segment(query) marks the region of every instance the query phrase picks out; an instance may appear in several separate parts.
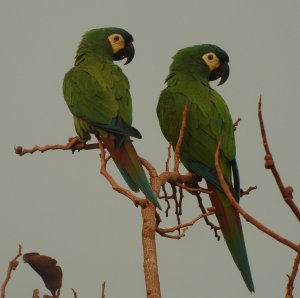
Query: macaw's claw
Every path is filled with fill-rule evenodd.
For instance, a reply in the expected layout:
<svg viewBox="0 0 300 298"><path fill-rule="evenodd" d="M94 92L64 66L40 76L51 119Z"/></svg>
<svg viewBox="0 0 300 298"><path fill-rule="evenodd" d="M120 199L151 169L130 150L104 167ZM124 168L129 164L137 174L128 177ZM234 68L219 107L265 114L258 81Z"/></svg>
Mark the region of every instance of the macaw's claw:
<svg viewBox="0 0 300 298"><path fill-rule="evenodd" d="M86 143L86 142L82 140L79 136L75 136L77 137L72 137L68 139L68 142L66 146L66 149L68 149L72 151L72 155L77 150L79 151L85 147Z"/></svg>

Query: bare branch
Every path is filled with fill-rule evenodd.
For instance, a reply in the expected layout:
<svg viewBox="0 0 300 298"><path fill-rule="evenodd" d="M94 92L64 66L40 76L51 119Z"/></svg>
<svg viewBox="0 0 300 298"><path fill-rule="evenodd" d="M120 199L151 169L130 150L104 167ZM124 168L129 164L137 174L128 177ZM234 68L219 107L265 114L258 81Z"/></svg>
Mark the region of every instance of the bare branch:
<svg viewBox="0 0 300 298"><path fill-rule="evenodd" d="M144 257L144 266L145 280L148 298L161 298L160 285L158 271L157 258L155 236L155 232L157 223L156 218L156 210L154 206L150 201L146 201L146 205L141 208L142 218L143 218L142 235L142 241Z"/></svg>
<svg viewBox="0 0 300 298"><path fill-rule="evenodd" d="M221 237L220 236L218 233L218 231L221 229L219 228L221 227L217 226L210 221L208 217L204 217L204 219L206 223L214 232L215 238L219 241ZM207 212L203 204L202 199L199 193L196 193L195 195L197 198L199 207L204 215L205 214L207 213ZM215 207L210 207L213 208Z"/></svg>
<svg viewBox="0 0 300 298"><path fill-rule="evenodd" d="M105 298L105 290L106 282L103 282L102 285L101 298Z"/></svg>
<svg viewBox="0 0 300 298"><path fill-rule="evenodd" d="M233 124L234 131L235 130L236 130L239 123L242 119L239 117L237 119Z"/></svg>
<svg viewBox="0 0 300 298"><path fill-rule="evenodd" d="M72 290L74 298L77 298L77 293L72 287Z"/></svg>
<svg viewBox="0 0 300 298"><path fill-rule="evenodd" d="M169 164L171 157L171 150L172 146L170 142L168 148L167 160L166 158L165 168L165 171L168 172L169 172Z"/></svg>
<svg viewBox="0 0 300 298"><path fill-rule="evenodd" d="M100 172L106 179L110 184L113 189L123 195L130 199L135 205L136 206L141 205L139 206L144 206L146 201L146 199L142 199L136 196L130 191L120 186L114 179L107 171L106 167L107 163L105 149L100 139L99 142L98 146L100 149L100 157L101 163L100 168Z"/></svg>
<svg viewBox="0 0 300 298"><path fill-rule="evenodd" d="M32 298L39 298L39 290L38 289L34 289Z"/></svg>
<svg viewBox="0 0 300 298"><path fill-rule="evenodd" d="M155 231L163 237L166 237L174 239L179 239L183 237L184 237L185 233L181 234L177 235L179 236L168 235L168 233L171 233L177 230L183 229L194 225L197 221L201 219L209 216L215 214L215 211L212 211L212 210L204 214L202 213L198 216L190 221L186 223L176 225L176 226L169 228L161 228L157 227Z"/></svg>
<svg viewBox="0 0 300 298"><path fill-rule="evenodd" d="M258 106L258 114L261 131L262 139L265 150L266 155L265 156L265 168L271 170L275 179L282 196L286 203L291 209L295 215L298 219L300 222L300 211L299 209L293 200L293 190L292 186L288 186L286 187L284 186L278 171L277 171L268 143L265 129L262 114L262 108L261 110L262 100L260 95Z"/></svg>
<svg viewBox="0 0 300 298"><path fill-rule="evenodd" d="M54 145L50 145L40 146L37 145L32 148L28 149L24 148L21 146L16 146L14 147L15 153L21 156L25 155L26 154L32 154L36 152L37 151L43 153L50 150L71 150L73 154L76 151L85 150L89 150L98 149L99 147L98 143L91 144L87 144L83 142L82 143L78 137L73 137L75 138L70 138L67 144L63 145L58 144Z"/></svg>
<svg viewBox="0 0 300 298"><path fill-rule="evenodd" d="M12 270L16 270L17 267L19 263L17 260L22 254L22 246L19 244L18 254L15 257L15 258L10 261L9 264L7 272L6 277L1 287L1 298L5 298L5 292L9 279L10 281Z"/></svg>
<svg viewBox="0 0 300 298"><path fill-rule="evenodd" d="M257 188L257 186L252 186L248 187L248 189L244 191L243 189L240 189L240 197L243 197L245 195L249 195L251 191L256 190Z"/></svg>
<svg viewBox="0 0 300 298"><path fill-rule="evenodd" d="M142 164L148 171L151 178L158 177L157 171L156 170L154 166L147 160L145 158L139 157L139 159Z"/></svg>
<svg viewBox="0 0 300 298"><path fill-rule="evenodd" d="M298 253L294 261L294 262L291 275L287 275L288 277L288 282L286 288L286 298L293 298L294 281L296 277L298 270L298 268L300 260L300 253Z"/></svg>
<svg viewBox="0 0 300 298"><path fill-rule="evenodd" d="M195 192L210 194L212 194L210 193L212 192L207 189L200 187L194 188L190 187L178 182L176 182L176 184L177 186L186 190L190 193L193 194L195 194Z"/></svg>
<svg viewBox="0 0 300 298"><path fill-rule="evenodd" d="M182 122L180 130L179 135L176 146L174 156L174 172L178 172L179 168L180 158L180 151L184 135L186 124L187 113L188 109L188 105L186 104L183 111L182 116Z"/></svg>
<svg viewBox="0 0 300 298"><path fill-rule="evenodd" d="M219 164L220 142L221 141L219 141L216 152L215 153L215 167L222 187L226 195L234 207L245 219L247 221L254 225L256 227L263 232L267 234L276 240L288 246L294 250L298 253L300 252L300 245L298 245L294 243L274 232L265 226L253 217L244 211L241 206L237 203L230 190L225 180Z"/></svg>

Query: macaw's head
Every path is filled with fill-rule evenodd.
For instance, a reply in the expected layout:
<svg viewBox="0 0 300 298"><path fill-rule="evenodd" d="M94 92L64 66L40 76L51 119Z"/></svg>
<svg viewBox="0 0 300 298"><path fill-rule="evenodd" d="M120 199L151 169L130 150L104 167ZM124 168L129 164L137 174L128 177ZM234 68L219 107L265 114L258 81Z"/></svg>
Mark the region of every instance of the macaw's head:
<svg viewBox="0 0 300 298"><path fill-rule="evenodd" d="M135 51L133 44L133 39L132 35L125 30L120 28L108 27L110 28L104 28L94 29L87 32L83 35L82 39L77 51L76 60L81 59L83 55L90 54L95 54L95 55L105 59L109 59L117 61L122 59L127 58L125 64L130 63L134 57Z"/></svg>
<svg viewBox="0 0 300 298"><path fill-rule="evenodd" d="M225 83L229 76L230 70L228 63L229 63L229 58L226 52L217 46L209 44L203 44L190 47L179 50L177 54L173 57L175 64L181 63L183 67L188 68L189 73L198 74L209 81L213 81L220 78L219 85Z"/></svg>

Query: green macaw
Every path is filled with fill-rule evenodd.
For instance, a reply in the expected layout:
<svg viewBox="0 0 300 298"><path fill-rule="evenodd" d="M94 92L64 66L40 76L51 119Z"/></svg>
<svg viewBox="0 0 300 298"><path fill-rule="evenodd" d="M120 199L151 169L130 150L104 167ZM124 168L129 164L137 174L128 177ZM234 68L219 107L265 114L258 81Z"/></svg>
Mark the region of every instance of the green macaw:
<svg viewBox="0 0 300 298"><path fill-rule="evenodd" d="M231 204L222 189L214 165L214 156L219 140L221 141L220 164L222 171L227 182L231 187L237 201L239 201L240 185L238 169L236 159L236 151L233 124L229 110L223 98L209 85L209 81L221 78L219 85L224 83L229 76L229 58L225 51L214 45L205 44L186 48L177 52L170 67L170 72L166 79L167 86L161 93L157 107L157 113L161 129L166 139L175 147L177 143L182 122L182 114L185 104L188 108L186 126L180 153L180 159L187 170L205 179L209 190L213 191L210 197L212 204L216 209L216 215L229 250L249 290L254 293L254 288L244 240L240 218L238 213Z"/></svg>
<svg viewBox="0 0 300 298"><path fill-rule="evenodd" d="M132 103L129 84L128 80L121 70L113 61L127 58L125 65L130 63L134 57L133 36L124 30L119 28L101 28L90 30L84 34L78 48L75 60L75 66L66 73L63 84L63 91L65 100L74 117L75 129L82 142L86 142L91 138L90 134L94 134L98 138L100 138L111 155L117 167L130 188L134 191L142 191L145 195L156 207L160 207L156 197L149 183L130 138L131 137L141 138L141 135L137 129L131 126L132 122Z"/></svg>

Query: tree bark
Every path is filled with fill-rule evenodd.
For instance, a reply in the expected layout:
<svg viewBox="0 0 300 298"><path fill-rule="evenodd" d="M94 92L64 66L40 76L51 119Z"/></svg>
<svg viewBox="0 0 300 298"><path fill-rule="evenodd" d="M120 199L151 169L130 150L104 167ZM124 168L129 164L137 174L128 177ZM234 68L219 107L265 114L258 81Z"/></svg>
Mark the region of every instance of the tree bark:
<svg viewBox="0 0 300 298"><path fill-rule="evenodd" d="M151 203L147 201L145 205L141 208L142 212L143 223L142 232L142 239L144 258L144 270L147 298L161 298L160 285L158 271L157 258L155 237L156 235L156 226L155 207Z"/></svg>

